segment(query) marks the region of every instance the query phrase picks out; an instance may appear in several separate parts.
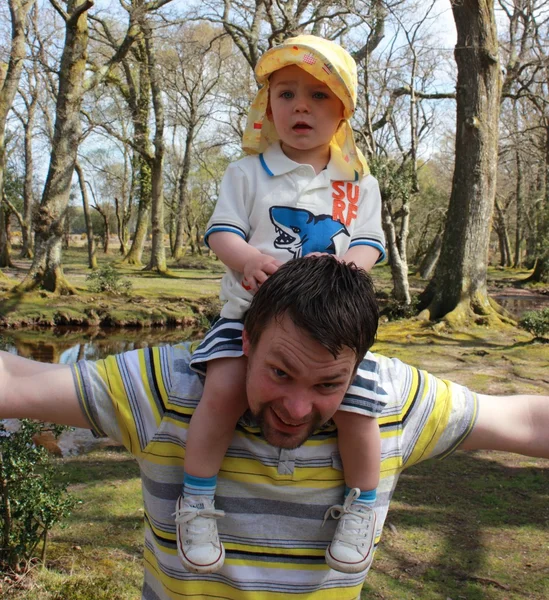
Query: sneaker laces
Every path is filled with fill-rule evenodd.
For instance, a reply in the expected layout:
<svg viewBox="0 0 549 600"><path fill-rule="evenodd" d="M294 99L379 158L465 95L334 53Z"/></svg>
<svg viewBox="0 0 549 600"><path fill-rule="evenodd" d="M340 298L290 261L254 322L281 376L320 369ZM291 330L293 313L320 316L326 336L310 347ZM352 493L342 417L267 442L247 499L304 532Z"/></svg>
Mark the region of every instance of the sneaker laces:
<svg viewBox="0 0 549 600"><path fill-rule="evenodd" d="M175 517L175 521L180 524L187 524L187 530L192 538L194 543L198 545L209 543L219 546L219 541L216 524L212 519L217 519L225 516L225 511L214 509L213 502L211 506L206 506L201 502L196 502L195 506L185 504L171 515Z"/></svg>
<svg viewBox="0 0 549 600"><path fill-rule="evenodd" d="M327 509L324 516L323 525L324 525L329 516L335 520L342 519L336 531L333 540L351 546L359 547L363 543L371 524L373 517L373 509L365 503L359 503L355 502L360 495L360 491L357 487L350 490L342 505L334 505Z"/></svg>

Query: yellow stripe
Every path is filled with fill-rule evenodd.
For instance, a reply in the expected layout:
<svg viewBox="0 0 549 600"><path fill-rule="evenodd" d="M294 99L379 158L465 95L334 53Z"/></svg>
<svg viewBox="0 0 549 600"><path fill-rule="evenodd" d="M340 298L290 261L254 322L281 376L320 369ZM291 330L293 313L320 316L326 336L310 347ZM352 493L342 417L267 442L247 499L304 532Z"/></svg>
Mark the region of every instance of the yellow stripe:
<svg viewBox="0 0 549 600"><path fill-rule="evenodd" d="M156 347L152 349L152 367L156 377L157 391L160 395L163 406L166 406L168 398L168 394L165 385L162 371L161 352L161 348ZM157 426L160 425L163 415L159 412L156 404L152 400L152 393L149 389L150 395L150 404ZM146 370L145 359L145 353L141 353L140 358L141 368Z"/></svg>
<svg viewBox="0 0 549 600"><path fill-rule="evenodd" d="M447 382L440 380L430 379L425 373L424 386L424 391L421 401L423 402L430 390L429 386L432 381L436 385L434 405L429 418L422 431L412 453L406 463L406 467L418 462L423 458L430 455L435 447L447 426L451 412L452 407L451 394Z"/></svg>
<svg viewBox="0 0 549 600"><path fill-rule="evenodd" d="M224 583L212 581L181 581L172 579L160 570L155 555L146 547L144 554L145 567L151 572L153 577L160 581L165 587L166 593L171 600L183 600L187 598L199 599L248 600L287 600L289 596L285 593L253 590L249 591L238 590ZM358 585L353 587L314 591L314 600L354 600L359 596L362 585ZM292 600L311 600L311 591L299 594L291 594ZM228 561L232 564L239 564L241 561ZM258 563L258 566L265 567L265 563ZM288 570L288 565L284 564L284 570ZM251 564L249 561L240 564Z"/></svg>
<svg viewBox="0 0 549 600"><path fill-rule="evenodd" d="M111 356L96 363L96 367L99 375L109 386L109 392L116 412L117 418L121 433L124 446L129 450L133 452L138 452L139 448L133 417L128 403L125 389L116 360L116 356Z"/></svg>

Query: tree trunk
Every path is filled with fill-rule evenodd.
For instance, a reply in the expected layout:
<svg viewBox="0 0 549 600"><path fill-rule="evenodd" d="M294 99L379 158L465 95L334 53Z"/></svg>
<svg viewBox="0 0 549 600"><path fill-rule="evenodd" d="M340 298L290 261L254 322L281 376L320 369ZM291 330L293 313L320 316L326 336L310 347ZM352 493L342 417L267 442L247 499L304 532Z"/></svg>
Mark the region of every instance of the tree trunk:
<svg viewBox="0 0 549 600"><path fill-rule="evenodd" d="M34 199L32 186L33 182L33 161L32 138L36 107L38 98L36 90L34 90L32 101L28 104L27 119L24 125L24 138L25 170L23 190L23 221L20 223L22 235L22 245L20 257L33 259L32 215L34 203Z"/></svg>
<svg viewBox="0 0 549 600"><path fill-rule="evenodd" d="M104 225L103 242L103 253L108 255L109 247L110 233L109 214L105 209L98 205L91 205L101 216L103 220Z"/></svg>
<svg viewBox="0 0 549 600"><path fill-rule="evenodd" d="M150 159L146 158L146 154L153 154L149 150L150 82L147 53L143 39L136 44L136 53L139 58L139 75L137 85L133 79L131 70L126 60L123 64L126 74L128 86L133 92L129 97L129 102L132 114L135 147L143 148L143 152L134 154L133 165L132 181L137 183L132 184L132 190L138 189L138 210L136 228L129 251L122 262L132 265L141 266L144 247L148 230L150 209L152 200L151 196L152 180Z"/></svg>
<svg viewBox="0 0 549 600"><path fill-rule="evenodd" d="M120 244L119 249L121 255L125 256L127 252L128 235L127 226L127 212L123 196L122 202L118 197L115 197L115 207L117 223L117 236Z"/></svg>
<svg viewBox="0 0 549 600"><path fill-rule="evenodd" d="M420 265L418 272L420 277L425 280L429 279L431 276L439 259L442 245L442 227L434 237Z"/></svg>
<svg viewBox="0 0 549 600"><path fill-rule="evenodd" d="M151 258L145 270L153 270L163 273L167 272L164 242L164 204L163 181L164 143L163 137L164 133L164 115L162 93L157 77L156 59L152 42L152 36L146 34L145 41L147 52L153 104L155 118L154 155L152 162L151 182L152 200L151 209L152 235Z"/></svg>
<svg viewBox="0 0 549 600"><path fill-rule="evenodd" d="M187 200L187 191L191 159L191 150L194 133L194 125L191 125L187 132L181 175L178 184L179 197L175 227L176 227L176 233L174 245L173 258L178 261L183 255L183 251L185 231L184 215L183 214ZM193 123L193 116L191 115L190 123Z"/></svg>
<svg viewBox="0 0 549 600"><path fill-rule="evenodd" d="M544 203L541 216L540 230L538 246L539 247L538 254L534 267L534 271L526 281L529 282L536 282L549 283L549 125L546 125L545 154L545 184Z"/></svg>
<svg viewBox="0 0 549 600"><path fill-rule="evenodd" d="M10 232L10 221L11 211L2 207L0 210L0 224L1 236L4 241L1 254L0 255L0 266L5 267L14 268L15 266L12 261L11 256L12 252Z"/></svg>
<svg viewBox="0 0 549 600"><path fill-rule="evenodd" d="M496 199L495 204L496 212L495 229L498 236L498 239L500 251L500 266L505 267L511 267L511 254L509 238L507 227L505 220L504 213Z"/></svg>
<svg viewBox="0 0 549 600"><path fill-rule="evenodd" d="M38 288L61 294L74 294L75 290L64 277L61 260L61 245L64 221L67 209L71 184L81 132L80 111L84 89L84 79L86 67L88 36L87 12L93 5L92 0L69 0L67 8L66 34L59 75L59 87L56 108L56 118L49 170L35 224L35 256L29 272L23 281L16 289L22 291Z"/></svg>
<svg viewBox="0 0 549 600"><path fill-rule="evenodd" d="M517 144L515 148L516 176L516 218L515 241L515 251L513 264L514 268L520 268L522 264L521 248L523 240L523 224L524 202L523 168L523 164L521 151ZM513 116L515 131L519 132L519 123L517 105L517 101L513 102Z"/></svg>
<svg viewBox="0 0 549 600"><path fill-rule="evenodd" d="M488 298L486 285L489 239L496 188L498 125L502 81L498 56L498 46L493 3L488 0L465 0L451 4L458 35L455 53L458 70L457 84L456 147L455 170L441 253L433 278L420 298L421 318L434 320L443 318L448 325L457 326L474 321L486 323L493 319L499 321L496 304Z"/></svg>
<svg viewBox="0 0 549 600"><path fill-rule="evenodd" d="M401 258L399 251L395 229L390 207L390 201L384 197L382 204L382 223L386 238L386 245L388 253L393 283L393 295L396 300L405 304L410 304L411 300L409 290L407 265Z"/></svg>
<svg viewBox="0 0 549 600"><path fill-rule="evenodd" d="M28 14L35 0L9 0L9 8L11 20L11 47L7 69L0 67L0 213L3 213L3 201L5 165L5 131L8 114L11 108L17 91L25 57L25 25ZM5 231L4 221L0 226L0 267L10 265L11 259L8 240ZM5 215L0 217L4 219Z"/></svg>
<svg viewBox="0 0 549 600"><path fill-rule="evenodd" d="M75 167L78 177L79 185L81 192L86 230L88 255L88 265L90 269L97 269L97 258L95 252L94 236L89 204L88 194L83 171L79 163L76 162Z"/></svg>

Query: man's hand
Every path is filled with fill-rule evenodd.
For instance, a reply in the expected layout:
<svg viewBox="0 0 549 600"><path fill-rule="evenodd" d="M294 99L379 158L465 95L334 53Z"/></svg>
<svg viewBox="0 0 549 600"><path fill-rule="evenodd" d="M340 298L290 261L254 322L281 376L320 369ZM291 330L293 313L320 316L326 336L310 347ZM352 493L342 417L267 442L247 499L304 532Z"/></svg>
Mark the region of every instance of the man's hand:
<svg viewBox="0 0 549 600"><path fill-rule="evenodd" d="M282 262L268 255L257 253L250 257L250 259L245 263L243 271L243 283L247 289L254 294L267 279L271 275L277 271L282 264Z"/></svg>

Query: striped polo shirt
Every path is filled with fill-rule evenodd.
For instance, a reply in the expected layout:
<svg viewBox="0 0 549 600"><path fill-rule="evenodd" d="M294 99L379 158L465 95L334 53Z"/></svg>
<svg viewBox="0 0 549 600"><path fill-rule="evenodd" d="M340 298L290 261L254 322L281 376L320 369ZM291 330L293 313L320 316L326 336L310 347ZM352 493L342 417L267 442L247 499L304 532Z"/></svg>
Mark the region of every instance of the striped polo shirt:
<svg viewBox="0 0 549 600"><path fill-rule="evenodd" d="M241 418L219 474L215 505L227 515L218 521L219 532L227 553L224 567L216 574L198 575L186 572L177 557L175 524L173 514L182 485L186 435L189 422L203 391L202 379L189 368L190 353L186 345L136 350L95 362L83 361L72 366L79 399L94 433L121 441L140 463L145 519L145 535L143 600L174 600L203 598L237 600L353 600L359 597L365 574L344 574L329 569L324 560L324 552L335 531L336 522L330 519L322 526L325 510L343 500L343 474L337 446L337 432L331 423L314 433L304 445L294 450L276 448L265 442L249 414ZM469 433L476 419L477 399L471 391L394 360L371 354L367 355L389 397L379 420L382 443L381 477L376 506L379 540L393 491L403 469L431 457L444 457L453 451Z"/></svg>

